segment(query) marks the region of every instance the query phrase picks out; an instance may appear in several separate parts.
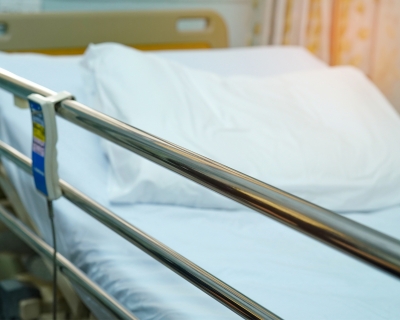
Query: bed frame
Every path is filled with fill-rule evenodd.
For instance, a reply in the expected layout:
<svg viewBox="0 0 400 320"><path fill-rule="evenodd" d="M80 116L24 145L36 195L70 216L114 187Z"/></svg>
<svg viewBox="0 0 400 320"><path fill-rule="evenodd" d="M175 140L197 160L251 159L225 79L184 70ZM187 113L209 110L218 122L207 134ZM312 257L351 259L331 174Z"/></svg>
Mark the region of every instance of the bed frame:
<svg viewBox="0 0 400 320"><path fill-rule="evenodd" d="M100 113L76 101L66 100L55 107L57 115L122 147L242 204L289 227L393 275L400 279L400 241L294 196L220 164ZM158 241L127 222L60 179L63 196L72 203L193 284L237 314L248 319L280 319L277 315L255 302ZM57 254L57 266L68 279L105 307L111 316L120 319L136 319L132 313L105 292L62 256ZM0 221L40 254L46 258L51 259L54 250L28 227L13 215L7 207L0 203ZM26 100L29 94L36 93L45 96L53 96L55 92L13 74L0 68L0 87L17 96L17 101ZM23 171L32 174L31 160L0 140L0 156L12 161ZM19 207L17 215L22 220L26 213L24 208ZM11 185L8 190L18 203L18 196ZM35 47L39 51L47 49L42 44ZM29 48L21 48L18 50L32 50L32 44ZM14 32L10 23L10 33ZM13 51L18 47L8 47Z"/></svg>
<svg viewBox="0 0 400 320"><path fill-rule="evenodd" d="M92 109L74 100L65 100L55 107L57 115L122 147L200 184L303 233L395 276L400 278L400 241L268 185L218 163L135 128ZM244 318L253 319L279 319L279 317L213 276L193 263L119 217L60 179L60 185L65 198L148 254ZM57 264L60 269L71 281L105 306L114 317L134 319L133 315L89 279L66 259L58 253ZM4 206L0 205L0 221L24 240L36 251L48 258L52 256L53 249L9 212ZM22 99L27 99L28 94L35 93L45 96L53 96L55 92L0 69L0 86ZM16 150L0 141L0 154L13 162L28 174L32 174L31 160Z"/></svg>

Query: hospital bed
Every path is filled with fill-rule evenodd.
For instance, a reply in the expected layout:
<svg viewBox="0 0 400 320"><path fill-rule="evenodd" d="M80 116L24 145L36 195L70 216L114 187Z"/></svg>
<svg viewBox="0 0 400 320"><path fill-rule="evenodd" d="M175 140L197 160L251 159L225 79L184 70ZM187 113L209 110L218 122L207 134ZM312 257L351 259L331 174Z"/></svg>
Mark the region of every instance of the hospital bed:
<svg viewBox="0 0 400 320"><path fill-rule="evenodd" d="M93 132L236 200L255 210L387 271L395 276L399 274L399 241L361 226L366 225L394 237L399 237L400 207L396 206L370 213L350 213L342 217L296 198L159 139L152 137L86 107L91 103L81 76L80 57L50 57L25 54L1 54L1 67L24 78L19 78L2 71L1 85L21 98L32 92L48 95L56 91L67 90L73 93L79 102L67 101L58 108L60 176L65 199L55 202L56 219L60 252L101 288L97 287L65 260L58 261L66 274L79 279L83 298L98 318L110 317L108 311L117 317L157 318L176 319L228 319L236 315L133 246L131 242L242 316L250 318L275 318L274 314L287 318L328 318L337 319L396 318L400 312L398 301L400 290L397 281L388 275L377 271L290 229L247 209L232 211L153 205L109 205L104 187L107 183L103 173L109 165L100 147L100 139L85 129ZM327 68L324 64L297 48L243 48L245 49L188 52L176 51L158 53L162 58L225 75L271 76L296 71ZM41 213L46 210L44 201L35 193L27 157L30 153L30 112L12 107L12 95L1 95L1 140L20 151L12 150L2 142L0 150L8 174L32 220L47 243L51 243L50 225ZM41 254L50 255L51 250L1 208L2 219L11 228L42 249ZM113 297L99 296L104 308L95 300L102 288ZM123 236L127 241L105 227L102 223ZM223 281L216 279L203 270L208 271ZM225 283L242 292L245 296L229 287ZM177 252L193 261L189 262ZM27 82L24 77L38 84ZM16 166L5 159L12 159Z"/></svg>

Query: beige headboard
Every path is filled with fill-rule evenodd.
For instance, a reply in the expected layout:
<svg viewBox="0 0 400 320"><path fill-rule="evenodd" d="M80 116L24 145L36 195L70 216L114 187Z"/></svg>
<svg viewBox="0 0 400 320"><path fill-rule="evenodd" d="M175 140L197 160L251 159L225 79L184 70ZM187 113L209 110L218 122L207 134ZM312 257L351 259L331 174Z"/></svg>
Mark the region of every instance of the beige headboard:
<svg viewBox="0 0 400 320"><path fill-rule="evenodd" d="M218 48L227 47L227 30L223 20L217 13L207 10L172 10L170 11L142 11L120 12L84 12L13 14L0 14L0 50L14 52L37 52L51 54L82 54L89 43L117 42L145 50L171 49Z"/></svg>

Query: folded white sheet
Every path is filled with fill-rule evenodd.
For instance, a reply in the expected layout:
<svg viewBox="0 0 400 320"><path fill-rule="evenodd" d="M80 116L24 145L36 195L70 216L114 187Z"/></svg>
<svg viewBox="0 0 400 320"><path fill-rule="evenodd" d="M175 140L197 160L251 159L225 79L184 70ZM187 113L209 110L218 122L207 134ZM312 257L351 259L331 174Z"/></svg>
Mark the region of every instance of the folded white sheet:
<svg viewBox="0 0 400 320"><path fill-rule="evenodd" d="M145 131L177 144L279 188L334 211L375 210L400 203L400 118L376 87L356 69L348 67L333 68L266 78L227 77L192 69L118 44L104 44L89 47L82 64L87 68L95 97L95 106L101 111ZM110 199L116 203L161 203L206 208L235 209L240 205L108 142L104 142L104 148L110 161L109 190Z"/></svg>

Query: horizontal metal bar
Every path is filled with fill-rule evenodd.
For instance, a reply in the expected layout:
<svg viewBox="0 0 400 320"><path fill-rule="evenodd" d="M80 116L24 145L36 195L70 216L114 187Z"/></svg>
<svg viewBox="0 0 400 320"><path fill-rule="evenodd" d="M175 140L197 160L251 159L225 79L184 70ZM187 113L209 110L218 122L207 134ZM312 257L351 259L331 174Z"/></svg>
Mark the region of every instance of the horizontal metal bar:
<svg viewBox="0 0 400 320"><path fill-rule="evenodd" d="M62 255L57 252L57 266L64 275L76 285L77 285L90 296L105 306L112 317L116 319L129 319L136 320L137 318L121 305L112 297L91 280L81 271ZM0 204L0 219L9 229L26 243L39 254L52 261L54 252L53 248L46 243L19 220L15 217L4 207Z"/></svg>
<svg viewBox="0 0 400 320"><path fill-rule="evenodd" d="M27 80L8 71L4 69L0 68L0 87L21 98L26 99L29 94L33 93L37 93L41 95L46 96L54 95L56 92L39 85L31 81Z"/></svg>
<svg viewBox="0 0 400 320"><path fill-rule="evenodd" d="M126 124L87 107L75 101L68 100L62 103L57 109L58 115L86 129L150 160L238 202L301 232L400 278L400 241L294 196L232 169ZM24 91L28 90L45 95L51 94L38 85L37 89L31 82L25 83L25 80L0 70L0 87L6 82L5 87L12 92L26 98Z"/></svg>
<svg viewBox="0 0 400 320"><path fill-rule="evenodd" d="M280 318L274 314L220 280L179 254L163 244L127 222L60 179L60 184L62 191L64 197L99 221L163 264L187 280L230 309L244 318L249 319L267 319L276 320ZM23 170L32 176L31 160L13 148L9 146L0 140L0 154L15 163Z"/></svg>

